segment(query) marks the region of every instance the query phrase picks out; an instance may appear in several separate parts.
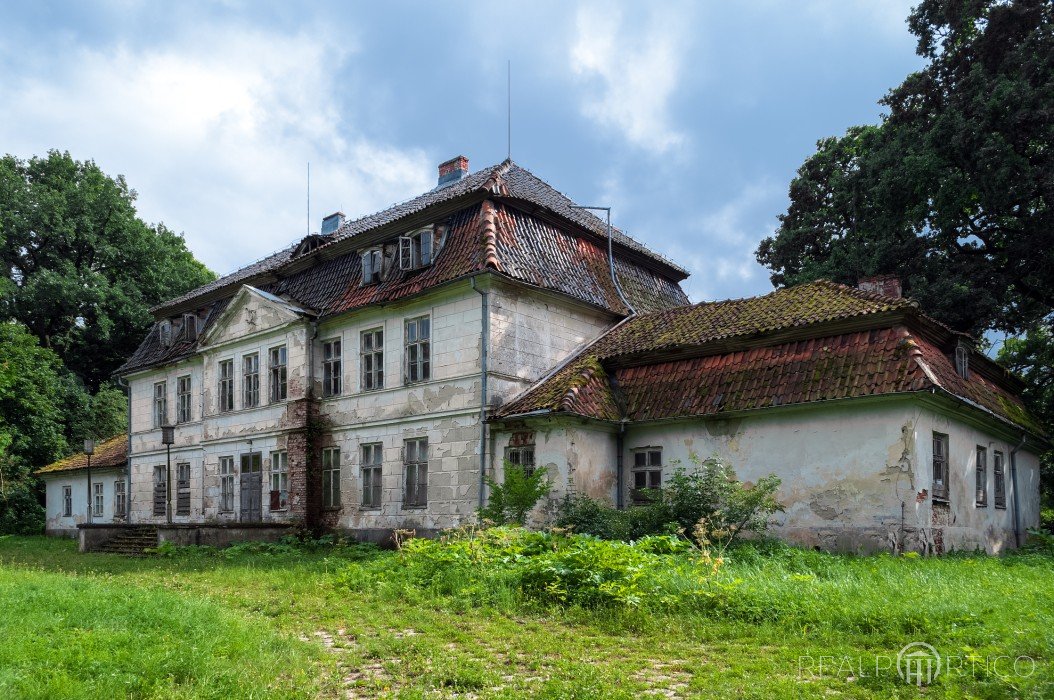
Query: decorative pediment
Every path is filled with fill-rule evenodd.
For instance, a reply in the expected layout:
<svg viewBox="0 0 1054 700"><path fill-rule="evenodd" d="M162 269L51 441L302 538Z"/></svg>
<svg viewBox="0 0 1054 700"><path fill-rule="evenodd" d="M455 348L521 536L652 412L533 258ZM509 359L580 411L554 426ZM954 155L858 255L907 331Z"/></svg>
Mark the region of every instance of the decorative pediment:
<svg viewBox="0 0 1054 700"><path fill-rule="evenodd" d="M243 285L235 295L225 310L202 337L201 344L207 346L213 346L254 335L298 321L307 316L311 316L312 312L286 300L248 285Z"/></svg>

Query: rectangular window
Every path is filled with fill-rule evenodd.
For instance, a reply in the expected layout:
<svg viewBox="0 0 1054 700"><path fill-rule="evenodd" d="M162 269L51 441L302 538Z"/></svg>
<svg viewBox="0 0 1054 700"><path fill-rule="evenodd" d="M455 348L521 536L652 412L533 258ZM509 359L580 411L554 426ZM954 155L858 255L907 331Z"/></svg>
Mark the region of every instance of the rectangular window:
<svg viewBox="0 0 1054 700"><path fill-rule="evenodd" d="M154 383L153 416L153 424L155 428L159 428L167 424L167 382L162 381Z"/></svg>
<svg viewBox="0 0 1054 700"><path fill-rule="evenodd" d="M113 518L124 518L127 514L126 487L126 482L123 480L116 480L114 483L114 509Z"/></svg>
<svg viewBox="0 0 1054 700"><path fill-rule="evenodd" d="M179 463L176 465L177 477L177 492L176 515L190 515L190 463Z"/></svg>
<svg viewBox="0 0 1054 700"><path fill-rule="evenodd" d="M650 502L649 491L660 489L662 484L662 448L650 447L633 449L633 458L631 500L635 505Z"/></svg>
<svg viewBox="0 0 1054 700"><path fill-rule="evenodd" d="M63 494L63 517L72 517L72 486L63 486L62 492Z"/></svg>
<svg viewBox="0 0 1054 700"><path fill-rule="evenodd" d="M405 474L404 507L425 507L427 503L428 442L427 438L412 438L404 441L404 470Z"/></svg>
<svg viewBox="0 0 1054 700"><path fill-rule="evenodd" d="M269 350L268 356L269 360L269 380L270 402L284 401L287 397L287 355L286 346L282 345Z"/></svg>
<svg viewBox="0 0 1054 700"><path fill-rule="evenodd" d="M333 339L323 343L323 396L339 396L342 391L342 351L340 339Z"/></svg>
<svg viewBox="0 0 1054 700"><path fill-rule="evenodd" d="M383 344L383 329L375 329L361 332L360 354L361 376L361 390L371 390L384 388L384 380L383 365L384 361Z"/></svg>
<svg viewBox="0 0 1054 700"><path fill-rule="evenodd" d="M249 408L259 406L259 356L257 352L243 357L243 408Z"/></svg>
<svg viewBox="0 0 1054 700"><path fill-rule="evenodd" d="M429 265L432 261L432 241L434 233L432 227L415 233L408 236L404 236L399 239L400 268L404 270L414 270Z"/></svg>
<svg viewBox="0 0 1054 700"><path fill-rule="evenodd" d="M185 423L191 420L191 375L185 375L177 378L177 423Z"/></svg>
<svg viewBox="0 0 1054 700"><path fill-rule="evenodd" d="M362 472L362 508L377 508L381 507L382 485L382 477L383 447L381 443L362 444L362 460L361 464Z"/></svg>
<svg viewBox="0 0 1054 700"><path fill-rule="evenodd" d="M234 483L235 475L234 458L231 456L219 457L220 484L221 488L219 510L222 512L233 512L234 508Z"/></svg>
<svg viewBox="0 0 1054 700"><path fill-rule="evenodd" d="M288 456L286 451L271 452L270 499L270 510L284 510L288 508Z"/></svg>
<svg viewBox="0 0 1054 700"><path fill-rule="evenodd" d="M381 281L382 264L382 251L379 249L371 249L363 252L362 257L362 286L377 283Z"/></svg>
<svg viewBox="0 0 1054 700"><path fill-rule="evenodd" d="M948 500L948 480L949 476L948 465L948 435L933 432L932 437L933 492L933 499Z"/></svg>
<svg viewBox="0 0 1054 700"><path fill-rule="evenodd" d="M104 484L100 482L96 482L92 484L93 489L92 510L93 517L100 517L103 515L104 505Z"/></svg>
<svg viewBox="0 0 1054 700"><path fill-rule="evenodd" d="M165 516L167 512L167 469L165 465L158 465L154 467L153 492L153 516Z"/></svg>
<svg viewBox="0 0 1054 700"><path fill-rule="evenodd" d="M976 446L976 492L975 497L977 506L986 508L987 504L988 489L987 484L987 449L982 446Z"/></svg>
<svg viewBox="0 0 1054 700"><path fill-rule="evenodd" d="M405 321L405 379L407 383L430 380L430 321L428 317L422 317Z"/></svg>
<svg viewBox="0 0 1054 700"><path fill-rule="evenodd" d="M1002 452L996 451L994 454L993 471L994 475L994 504L995 508L1002 509L1006 509L1006 488L1004 466L1004 456Z"/></svg>
<svg viewBox="0 0 1054 700"><path fill-rule="evenodd" d="M535 462L534 445L522 445L514 447L507 447L505 451L505 460L512 464L524 466L524 472L529 476L533 475L535 468Z"/></svg>
<svg viewBox="0 0 1054 700"><path fill-rule="evenodd" d="M323 503L323 508L339 508L341 504L340 493L340 449L335 447L323 448L322 455Z"/></svg>
<svg viewBox="0 0 1054 700"><path fill-rule="evenodd" d="M234 410L234 379L233 360L228 359L219 362L219 368L218 390L219 404L218 408L219 412L226 412Z"/></svg>

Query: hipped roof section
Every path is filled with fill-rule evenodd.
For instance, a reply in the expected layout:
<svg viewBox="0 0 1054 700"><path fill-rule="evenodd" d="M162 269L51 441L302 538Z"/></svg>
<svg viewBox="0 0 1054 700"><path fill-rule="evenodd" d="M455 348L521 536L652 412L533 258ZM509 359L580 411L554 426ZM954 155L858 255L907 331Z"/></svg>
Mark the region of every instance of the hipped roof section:
<svg viewBox="0 0 1054 700"><path fill-rule="evenodd" d="M126 432L108 439L96 445L91 460L91 468L100 470L117 467L122 467L127 464L128 450L128 436ZM81 452L62 459L36 470L36 474L45 476L61 472L66 472L86 469L88 465L87 455Z"/></svg>
<svg viewBox="0 0 1054 700"><path fill-rule="evenodd" d="M629 318L595 341L533 387L500 408L497 420L539 413L576 415L603 421L650 421L702 416L840 399L924 391L938 391L1037 435L1044 436L1044 430L1025 409L1016 393L1019 382L1008 371L972 351L970 379L959 377L948 350L961 336L923 315L911 300L890 298L821 280L751 298L698 304Z"/></svg>

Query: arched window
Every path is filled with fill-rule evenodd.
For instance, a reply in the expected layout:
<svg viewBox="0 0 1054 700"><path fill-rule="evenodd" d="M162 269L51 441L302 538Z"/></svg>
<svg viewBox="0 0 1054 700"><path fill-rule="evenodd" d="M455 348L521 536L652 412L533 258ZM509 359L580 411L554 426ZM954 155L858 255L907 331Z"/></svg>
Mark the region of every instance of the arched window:
<svg viewBox="0 0 1054 700"><path fill-rule="evenodd" d="M969 379L969 351L967 347L964 343L960 342L956 347L955 352L955 360L956 370L959 376L965 379Z"/></svg>

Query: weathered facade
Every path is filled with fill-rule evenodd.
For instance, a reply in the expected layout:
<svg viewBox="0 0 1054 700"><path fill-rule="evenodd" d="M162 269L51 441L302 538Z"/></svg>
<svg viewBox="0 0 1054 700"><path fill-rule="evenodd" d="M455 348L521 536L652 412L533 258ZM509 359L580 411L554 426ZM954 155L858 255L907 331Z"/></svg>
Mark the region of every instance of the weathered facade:
<svg viewBox="0 0 1054 700"><path fill-rule="evenodd" d="M775 472L784 479L779 531L796 541L837 549L909 548L933 551L976 546L997 550L1038 519L1038 449L1046 439L1019 405L1016 380L971 349L968 340L925 318L906 300L820 282L753 299L689 306L680 285L686 272L614 229L609 258L606 226L510 160L470 175L463 157L441 165L439 187L415 199L356 221L327 216L320 233L153 310L157 323L119 373L129 382L131 399L129 521L144 524L291 523L381 539L397 527L429 532L470 522L486 498L483 475L500 475L505 459L547 467L554 484L553 502L570 490L630 507L637 487L659 486L677 465L714 455L728 459L745 481ZM981 506L968 498L981 444L992 463L985 474L994 502ZM939 493L934 499L933 436L947 440ZM951 363L965 352L976 368L959 376ZM1000 505L995 505L995 453L1001 455ZM164 445L162 427L171 425L174 442Z"/></svg>

